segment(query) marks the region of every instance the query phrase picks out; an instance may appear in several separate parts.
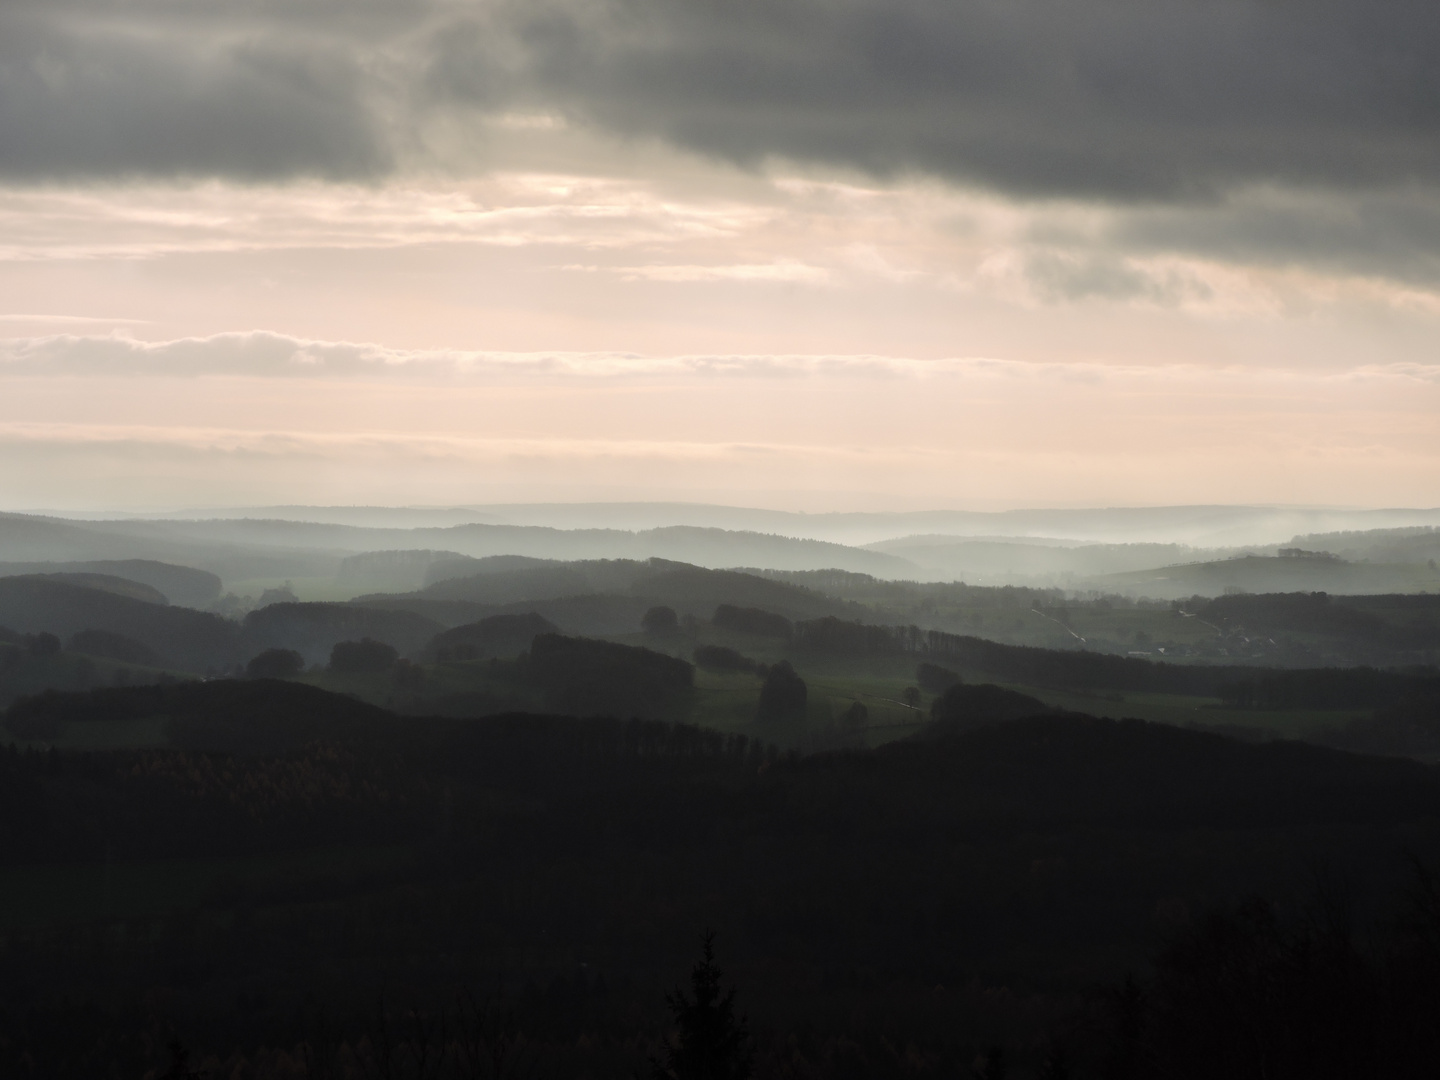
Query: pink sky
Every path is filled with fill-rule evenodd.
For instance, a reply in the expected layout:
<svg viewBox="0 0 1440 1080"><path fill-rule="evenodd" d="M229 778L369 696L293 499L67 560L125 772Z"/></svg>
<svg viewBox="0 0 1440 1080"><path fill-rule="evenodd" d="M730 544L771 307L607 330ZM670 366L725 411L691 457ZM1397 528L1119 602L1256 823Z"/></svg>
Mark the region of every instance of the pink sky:
<svg viewBox="0 0 1440 1080"><path fill-rule="evenodd" d="M1239 164L1205 196L1091 190L934 164L880 171L831 153L730 152L736 134L677 135L629 97L626 118L564 106L562 90L530 88L518 105L432 104L367 176L239 176L234 165L37 169L0 157L0 507L142 508L287 502L476 502L497 499L687 499L815 509L1235 502L1368 506L1440 504L1440 276L1429 239L1440 203L1426 184L1381 172L1364 181L1247 176ZM405 40L399 27L385 40L336 31L360 57ZM36 76L45 95L75 85L47 69ZM804 129L773 135L807 145Z"/></svg>

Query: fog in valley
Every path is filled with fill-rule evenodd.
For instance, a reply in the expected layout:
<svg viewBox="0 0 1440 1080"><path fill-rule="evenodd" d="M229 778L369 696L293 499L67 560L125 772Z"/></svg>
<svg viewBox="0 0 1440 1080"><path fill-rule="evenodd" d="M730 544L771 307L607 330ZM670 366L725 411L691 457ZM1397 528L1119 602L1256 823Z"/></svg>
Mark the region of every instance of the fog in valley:
<svg viewBox="0 0 1440 1080"><path fill-rule="evenodd" d="M835 514L789 514L716 506L660 504L541 505L462 508L284 507L123 516L13 514L0 517L0 549L8 573L39 572L31 563L141 559L178 561L219 575L237 602L285 582L303 600L349 600L368 592L417 590L442 577L463 577L466 561L510 554L558 561L657 558L707 567L783 571L838 569L894 581L1010 585L1166 599L1231 592L1327 592L1341 595L1440 589L1433 562L1440 553L1440 511L1352 511L1219 507L1173 507L1097 510Z"/></svg>

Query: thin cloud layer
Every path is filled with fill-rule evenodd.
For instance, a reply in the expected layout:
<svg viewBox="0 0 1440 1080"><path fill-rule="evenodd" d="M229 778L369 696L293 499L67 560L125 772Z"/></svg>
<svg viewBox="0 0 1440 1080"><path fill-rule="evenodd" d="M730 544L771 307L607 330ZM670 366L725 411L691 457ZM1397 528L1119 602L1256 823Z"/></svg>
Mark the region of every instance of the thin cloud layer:
<svg viewBox="0 0 1440 1080"><path fill-rule="evenodd" d="M79 504L204 504L272 496L295 501L475 501L508 487L516 498L703 498L703 493L750 488L823 493L832 505L866 505L876 491L939 503L974 500L1011 505L1274 501L1428 506L1440 457L1440 365L1366 362L1341 370L1294 363L1279 367L1020 362L982 358L939 360L857 355L636 355L620 353L503 353L401 349L255 333L155 342L71 335L6 341L0 349L0 463L10 507L52 505L62 496Z"/></svg>
<svg viewBox="0 0 1440 1080"><path fill-rule="evenodd" d="M122 336L49 335L41 337L0 339L0 376L39 378L89 376L156 379L223 377L376 381L462 382L480 385L514 379L581 382L651 380L773 379L996 382L1148 389L1227 387L1239 393L1295 386L1321 387L1362 383L1440 385L1440 365L1409 362L1358 365L1338 370L1299 365L1265 367L1201 366L1191 364L1039 363L980 357L931 360L877 355L708 355L652 356L614 352L504 352L449 349L401 349L370 343L307 340L270 332L257 331L153 342Z"/></svg>

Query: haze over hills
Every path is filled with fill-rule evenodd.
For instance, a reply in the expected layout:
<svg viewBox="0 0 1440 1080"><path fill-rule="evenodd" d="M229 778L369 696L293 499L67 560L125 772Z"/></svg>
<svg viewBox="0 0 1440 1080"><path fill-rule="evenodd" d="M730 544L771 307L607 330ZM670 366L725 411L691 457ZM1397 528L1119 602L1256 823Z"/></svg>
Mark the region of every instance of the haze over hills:
<svg viewBox="0 0 1440 1080"><path fill-rule="evenodd" d="M659 558L713 568L748 567L778 571L841 570L884 579L1026 585L1166 598L1223 592L1303 590L1355 594L1440 588L1433 563L1440 554L1439 510L1354 511L1195 507L971 513L810 515L678 504L592 504L583 506L493 507L485 510L275 507L287 517L199 516L79 518L0 514L0 573L106 571L102 565L134 559L194 568L251 594L289 580L301 599L346 599L366 593L411 591L433 583L435 573L461 577L472 560L509 556L568 561ZM164 585L135 569L129 579L185 594L182 602L203 605L214 578ZM1365 525L1379 522L1405 524L1304 533L1286 530L1323 524ZM469 516L500 517L528 515L553 524L461 520ZM1327 554L1335 558L1279 562L1282 550ZM580 526L602 520L644 528Z"/></svg>
<svg viewBox="0 0 1440 1080"><path fill-rule="evenodd" d="M573 935L546 990L523 1001L561 1000L581 986L588 998L642 1016L630 952L662 926L674 937L716 903L712 878L726 882L727 932L773 970L773 955L808 955L795 985L824 991L853 1014L856 1001L889 1009L891 981L834 974L835 956L858 971L906 971L951 1038L955 993L975 969L1053 987L1057 1002L1144 963L1156 919L1286 879L1294 834L1385 866L1418 847L1440 853L1440 596L1421 591L1435 578L1431 526L1304 536L1306 546L1091 541L1080 537L895 536L868 546L687 523L640 529L211 518L86 521L0 516L0 728L13 742L0 758L14 812L0 829L0 866L12 896L0 930L54 929L26 953L28 986L89 986L94 961L71 961L76 925L116 928L112 1009L156 982L144 965L158 933L163 956L205 959L191 1017L237 1016L236 986L308 985L338 1012L343 1007L353 1048L386 1045L358 1025L373 1005L354 973L375 957L421 956L406 940L376 950L348 926L423 927L450 964L412 982L433 989L454 979L455 942L470 950L467 969L500 979L515 969L476 933L554 949L556 926ZM141 884L118 910L107 892L112 874ZM588 974L595 940L608 942L604 989ZM129 1029L93 1009L77 1032ZM663 897L678 914L636 911L636 897ZM958 967L934 970L937 933ZM995 994L1010 1024L1029 1007ZM248 1004L273 1031L276 1009ZM1392 868L1381 879L1388 894L1403 884ZM1020 909L1030 923L996 933ZM191 875L190 899L169 876Z"/></svg>
<svg viewBox="0 0 1440 1080"><path fill-rule="evenodd" d="M815 513L692 503L656 502L652 503L550 503L481 505L466 507L288 506L211 508L130 514L93 514L64 511L34 513L67 519L126 521L205 521L238 520L307 522L327 525L409 530L471 524L537 526L563 530L613 530L639 532L677 526L761 533L861 546L917 535L987 538L1053 539L1097 543L1152 543L1215 547L1282 543L1299 534L1440 526L1440 509L1366 509L1207 505L1037 509L994 511L949 510Z"/></svg>

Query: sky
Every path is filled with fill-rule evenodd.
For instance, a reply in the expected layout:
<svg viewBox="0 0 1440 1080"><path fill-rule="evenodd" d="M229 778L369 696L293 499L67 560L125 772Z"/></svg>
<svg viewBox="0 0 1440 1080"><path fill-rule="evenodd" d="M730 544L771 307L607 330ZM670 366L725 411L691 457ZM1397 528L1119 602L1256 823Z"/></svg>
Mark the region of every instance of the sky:
<svg viewBox="0 0 1440 1080"><path fill-rule="evenodd" d="M0 508L135 509L287 503L448 504L565 500L685 500L808 510L1234 503L1371 507L1440 505L1440 22L1428 0L104 0L4 0L0 19Z"/></svg>

